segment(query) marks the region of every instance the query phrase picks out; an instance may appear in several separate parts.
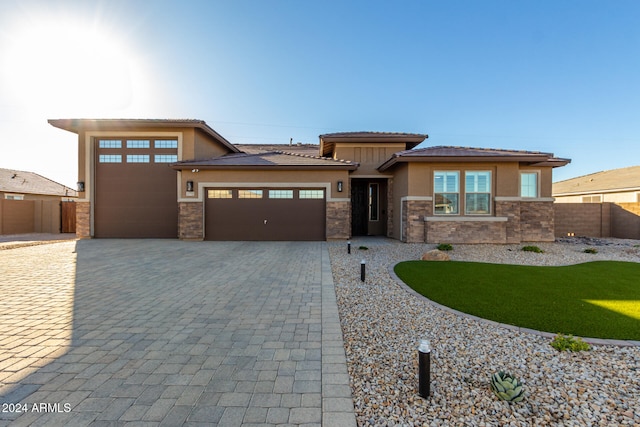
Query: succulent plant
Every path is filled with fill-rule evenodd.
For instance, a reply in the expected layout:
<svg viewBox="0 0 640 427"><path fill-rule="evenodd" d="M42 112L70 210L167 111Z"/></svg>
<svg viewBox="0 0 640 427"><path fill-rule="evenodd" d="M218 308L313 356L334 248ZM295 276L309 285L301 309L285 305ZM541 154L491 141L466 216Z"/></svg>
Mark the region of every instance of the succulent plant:
<svg viewBox="0 0 640 427"><path fill-rule="evenodd" d="M496 395L502 400L510 402L518 402L524 399L524 392L522 384L514 377L511 374L501 371L491 376L491 388Z"/></svg>

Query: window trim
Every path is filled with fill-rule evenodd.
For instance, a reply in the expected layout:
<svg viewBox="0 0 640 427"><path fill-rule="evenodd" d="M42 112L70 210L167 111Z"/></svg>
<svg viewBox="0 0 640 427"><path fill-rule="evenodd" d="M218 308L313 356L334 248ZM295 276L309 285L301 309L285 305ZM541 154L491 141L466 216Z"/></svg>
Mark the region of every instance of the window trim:
<svg viewBox="0 0 640 427"><path fill-rule="evenodd" d="M434 215L441 216L456 216L460 215L460 174L461 176L460 170L435 170L433 173L433 209ZM456 174L456 192L441 191L443 192L436 192L436 175L438 174ZM439 194L452 194L456 195L456 210L453 212L437 212L437 198ZM443 190L446 190L446 182L443 186Z"/></svg>
<svg viewBox="0 0 640 427"><path fill-rule="evenodd" d="M533 199L540 198L540 171L536 170L520 170L519 175L519 197L526 199ZM535 176L535 187L536 185L535 192L536 194L533 196L525 196L523 193L523 175L531 175Z"/></svg>
<svg viewBox="0 0 640 427"><path fill-rule="evenodd" d="M493 192L492 171L490 170L465 170L465 176L464 209L465 215L474 216L488 216L492 215L492 196ZM467 191L467 181L469 173L488 173L488 186L489 192ZM487 194L487 206L488 210L486 213L474 212L470 212L468 209L469 205L467 202L467 196L470 195L478 195L478 194L482 195Z"/></svg>

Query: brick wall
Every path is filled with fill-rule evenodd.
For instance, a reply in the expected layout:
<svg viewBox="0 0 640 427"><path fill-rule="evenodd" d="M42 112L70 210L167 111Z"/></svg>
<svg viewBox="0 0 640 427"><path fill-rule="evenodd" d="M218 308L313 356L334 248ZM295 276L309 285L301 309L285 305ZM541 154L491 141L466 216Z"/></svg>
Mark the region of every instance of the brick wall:
<svg viewBox="0 0 640 427"><path fill-rule="evenodd" d="M640 239L640 203L619 203L611 205L611 233L612 237L626 238L631 239Z"/></svg>
<svg viewBox="0 0 640 427"><path fill-rule="evenodd" d="M76 202L76 236L79 238L91 238L91 233L90 222L91 218L90 211L91 206L90 202Z"/></svg>
<svg viewBox="0 0 640 427"><path fill-rule="evenodd" d="M555 237L564 237L570 235L596 237L610 237L610 203L554 203Z"/></svg>
<svg viewBox="0 0 640 427"><path fill-rule="evenodd" d="M350 236L351 214L351 202L334 202L326 202L326 239L348 239Z"/></svg>
<svg viewBox="0 0 640 427"><path fill-rule="evenodd" d="M179 215L178 234L180 239L189 240L204 240L203 230L204 218L203 202L179 202Z"/></svg>

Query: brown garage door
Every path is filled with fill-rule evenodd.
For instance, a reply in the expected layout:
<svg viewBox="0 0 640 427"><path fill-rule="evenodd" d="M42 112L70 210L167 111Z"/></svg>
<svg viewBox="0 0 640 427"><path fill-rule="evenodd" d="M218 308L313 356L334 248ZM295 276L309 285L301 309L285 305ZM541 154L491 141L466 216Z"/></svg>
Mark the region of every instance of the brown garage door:
<svg viewBox="0 0 640 427"><path fill-rule="evenodd" d="M325 241L325 195L323 189L305 189L291 188L283 189L231 188L229 189L208 189L206 193L205 218L205 240L261 241Z"/></svg>
<svg viewBox="0 0 640 427"><path fill-rule="evenodd" d="M176 174L167 164L177 161L177 140L155 139L97 139L96 160L96 181L94 233L95 237L124 238L177 238L178 212Z"/></svg>

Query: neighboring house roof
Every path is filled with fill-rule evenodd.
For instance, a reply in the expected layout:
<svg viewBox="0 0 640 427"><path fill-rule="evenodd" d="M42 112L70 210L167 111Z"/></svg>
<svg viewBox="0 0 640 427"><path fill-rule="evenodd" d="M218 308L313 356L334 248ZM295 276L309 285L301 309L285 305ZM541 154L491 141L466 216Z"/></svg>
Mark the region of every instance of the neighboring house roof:
<svg viewBox="0 0 640 427"><path fill-rule="evenodd" d="M32 172L22 171L11 169L4 169L0 168L0 192L24 194L50 195L70 197L77 197L76 191L64 185Z"/></svg>
<svg viewBox="0 0 640 427"><path fill-rule="evenodd" d="M173 169L179 170L196 168L208 170L215 169L236 169L240 168L249 169L268 169L272 170L283 169L341 169L354 170L358 167L358 163L348 161L331 159L317 156L280 151L270 151L272 152L256 153L252 154L246 153L236 153L223 156L205 159L178 162L171 165Z"/></svg>
<svg viewBox="0 0 640 427"><path fill-rule="evenodd" d="M345 132L324 134L319 136L320 140L320 154L323 156L331 156L336 143L341 142L360 142L375 143L405 143L407 151L414 148L428 138L427 134L404 133L384 132L369 132L362 131L358 132Z"/></svg>
<svg viewBox="0 0 640 427"><path fill-rule="evenodd" d="M549 166L556 167L563 166L571 161L568 159L557 158L551 153L530 151L495 149L449 146L436 146L419 149L407 150L396 153L378 168L380 172L388 169L398 163L407 162L484 162L488 161L501 162L517 162L524 163L531 166Z"/></svg>
<svg viewBox="0 0 640 427"><path fill-rule="evenodd" d="M206 124L204 120L190 119L50 119L48 121L52 126L78 134L82 130L115 130L130 129L146 127L190 127L200 129L226 147L232 152L237 152L241 151L218 133Z"/></svg>
<svg viewBox="0 0 640 427"><path fill-rule="evenodd" d="M602 193L640 190L640 166L633 166L624 168L603 171L574 178L554 183L552 192L554 196L587 194L592 193Z"/></svg>

